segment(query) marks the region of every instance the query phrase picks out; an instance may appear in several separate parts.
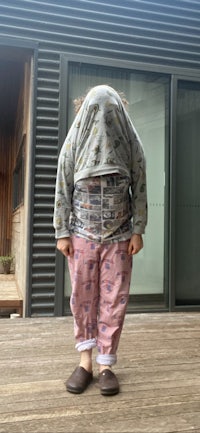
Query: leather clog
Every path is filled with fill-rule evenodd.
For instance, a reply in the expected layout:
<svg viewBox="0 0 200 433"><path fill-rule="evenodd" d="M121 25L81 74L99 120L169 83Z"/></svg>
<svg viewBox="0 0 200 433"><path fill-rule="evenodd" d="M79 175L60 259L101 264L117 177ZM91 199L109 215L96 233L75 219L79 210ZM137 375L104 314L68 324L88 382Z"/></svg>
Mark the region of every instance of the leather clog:
<svg viewBox="0 0 200 433"><path fill-rule="evenodd" d="M119 385L118 380L114 373L109 369L104 369L99 375L99 381L100 391L102 395L114 395L118 393L119 391Z"/></svg>
<svg viewBox="0 0 200 433"><path fill-rule="evenodd" d="M79 394L83 392L84 392L87 387L91 382L93 379L93 374L85 370L83 367L79 366L78 366L74 371L66 382L66 390L72 393Z"/></svg>

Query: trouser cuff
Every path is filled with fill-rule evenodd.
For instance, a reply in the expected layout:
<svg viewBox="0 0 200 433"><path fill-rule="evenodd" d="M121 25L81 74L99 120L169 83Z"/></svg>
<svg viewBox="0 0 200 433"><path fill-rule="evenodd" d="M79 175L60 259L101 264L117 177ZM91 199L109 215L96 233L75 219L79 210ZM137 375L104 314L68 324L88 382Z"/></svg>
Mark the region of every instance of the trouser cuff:
<svg viewBox="0 0 200 433"><path fill-rule="evenodd" d="M89 350L95 347L96 347L96 339L94 338L92 339L86 340L82 342L77 343L75 347L79 352L86 351L84 350Z"/></svg>
<svg viewBox="0 0 200 433"><path fill-rule="evenodd" d="M101 365L108 365L110 366L116 364L117 360L117 356L114 354L98 354L96 358L96 362Z"/></svg>

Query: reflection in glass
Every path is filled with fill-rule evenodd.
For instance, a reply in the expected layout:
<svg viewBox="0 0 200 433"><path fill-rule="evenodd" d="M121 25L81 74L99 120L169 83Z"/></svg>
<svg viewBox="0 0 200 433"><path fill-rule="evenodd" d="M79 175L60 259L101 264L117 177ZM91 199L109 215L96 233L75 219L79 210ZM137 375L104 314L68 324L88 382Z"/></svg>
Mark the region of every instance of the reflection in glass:
<svg viewBox="0 0 200 433"><path fill-rule="evenodd" d="M169 78L159 74L134 72L127 70L89 65L70 63L69 67L68 124L70 126L74 117L73 106L73 99L86 93L90 87L100 84L109 84L117 90L124 92L129 102L129 106L128 110L131 118L142 140L146 156L147 166L148 196L148 224L144 238L144 248L138 255L134 257L134 266L130 293L136 295L164 294L164 256L165 208L165 171L166 167L165 154L166 144L168 144L168 131L169 127L168 123L169 103ZM70 282L67 268L66 273L65 296L69 296L70 292Z"/></svg>

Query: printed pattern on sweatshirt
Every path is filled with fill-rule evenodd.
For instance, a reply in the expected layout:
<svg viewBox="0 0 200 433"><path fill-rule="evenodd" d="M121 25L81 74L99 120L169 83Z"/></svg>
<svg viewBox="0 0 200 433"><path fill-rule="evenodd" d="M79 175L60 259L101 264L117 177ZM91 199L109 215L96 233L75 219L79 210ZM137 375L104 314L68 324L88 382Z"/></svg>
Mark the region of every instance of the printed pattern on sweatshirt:
<svg viewBox="0 0 200 433"><path fill-rule="evenodd" d="M62 238L70 236L69 227L70 216L71 217L74 188L78 181L92 177L117 174L128 177L130 182L132 215L134 229L134 233L140 234L145 233L145 229L147 222L147 200L146 177L146 162L142 144L135 128L119 96L115 90L106 85L100 85L92 89L88 94L75 118L64 142L59 156L56 183L54 215L53 223L55 230L55 235L56 239Z"/></svg>
<svg viewBox="0 0 200 433"><path fill-rule="evenodd" d="M126 240L130 238L132 234L131 209L129 190L130 183L128 176L112 175L93 177L81 180L76 183L73 195L73 211L70 226L70 234L78 234L87 239L102 243Z"/></svg>

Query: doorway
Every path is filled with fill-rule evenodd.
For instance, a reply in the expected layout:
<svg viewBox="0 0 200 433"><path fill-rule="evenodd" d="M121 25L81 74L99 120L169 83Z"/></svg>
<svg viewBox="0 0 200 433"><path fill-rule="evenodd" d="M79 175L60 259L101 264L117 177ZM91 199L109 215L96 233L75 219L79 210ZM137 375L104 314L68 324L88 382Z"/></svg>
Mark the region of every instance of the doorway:
<svg viewBox="0 0 200 433"><path fill-rule="evenodd" d="M176 164L175 197L175 304L179 307L200 305L200 268L199 264L200 254L200 173L199 165L200 159L200 82L187 80L178 80L177 87L177 103L176 126Z"/></svg>
<svg viewBox="0 0 200 433"><path fill-rule="evenodd" d="M168 284L168 264L166 259L168 246L165 241L168 233L168 168L169 162L168 158L169 140L169 109L170 77L166 74L122 68L119 64L114 65L77 62L72 61L63 56L61 76L62 98L63 104L60 109L62 118L61 124L66 125L65 117L68 119L68 129L74 120L73 100L80 96L84 95L88 88L105 82L120 91L127 97L129 104L128 108L129 114L142 140L147 160L147 178L149 203L148 216L148 225L144 236L144 249L135 257L130 289L128 311L149 311L166 310L167 306ZM69 302L71 291L71 287L68 269L66 262L64 280L64 314L70 314ZM62 130L62 143L68 131ZM58 285L62 286L59 280Z"/></svg>
<svg viewBox="0 0 200 433"><path fill-rule="evenodd" d="M1 59L0 78L0 199L1 203L0 212L0 256L7 256L11 254L12 242L12 216L13 204L12 200L13 182L13 172L18 151L16 118L17 118L17 110L19 110L19 100L23 77L23 63L5 59Z"/></svg>
<svg viewBox="0 0 200 433"><path fill-rule="evenodd" d="M30 108L31 100L32 51L25 49L1 46L0 49L0 204L0 256L10 256L14 257L11 268L11 273L14 275L16 284L23 299L25 298L26 273L27 237L28 214L27 205L28 177L28 163L30 155L30 120L31 112ZM3 272L2 267L0 271Z"/></svg>

